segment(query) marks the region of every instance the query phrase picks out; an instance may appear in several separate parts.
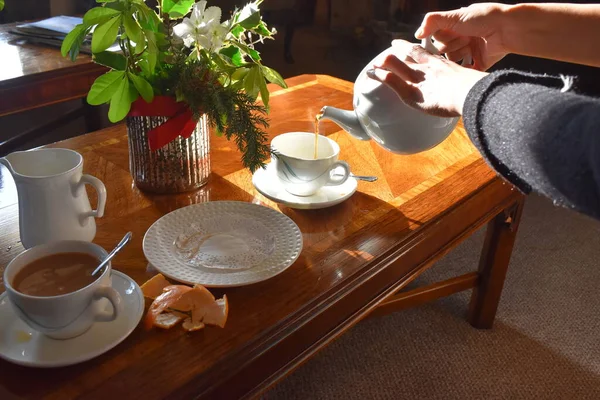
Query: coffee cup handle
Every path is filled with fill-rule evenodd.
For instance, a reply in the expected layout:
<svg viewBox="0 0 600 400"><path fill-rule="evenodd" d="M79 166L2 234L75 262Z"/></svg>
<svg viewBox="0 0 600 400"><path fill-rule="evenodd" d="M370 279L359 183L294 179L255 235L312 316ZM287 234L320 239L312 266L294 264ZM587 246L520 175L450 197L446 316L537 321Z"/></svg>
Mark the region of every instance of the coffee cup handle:
<svg viewBox="0 0 600 400"><path fill-rule="evenodd" d="M97 178L90 175L85 174L81 177L80 184L81 185L89 184L94 187L97 193L98 197L98 203L97 210L93 210L85 215L88 216L99 218L103 216L106 203L107 195L105 186L102 181Z"/></svg>
<svg viewBox="0 0 600 400"><path fill-rule="evenodd" d="M337 161L331 165L329 170L330 176L328 182L325 184L328 186L335 186L343 184L349 178L351 174L349 164L343 161ZM344 174L340 177L334 177L330 174L336 169L340 167L344 169Z"/></svg>
<svg viewBox="0 0 600 400"><path fill-rule="evenodd" d="M433 39L431 35L421 40L421 46L424 48L429 52L436 55L439 55L440 53L433 43ZM470 66L472 63L472 55L468 53L463 59L460 64L462 66Z"/></svg>
<svg viewBox="0 0 600 400"><path fill-rule="evenodd" d="M121 298L118 292L114 288L106 286L97 288L94 294L94 298L98 299L103 297L108 299L111 302L113 310L112 312L103 311L99 313L95 316L95 321L105 322L109 322L115 320L119 315L123 313L123 303Z"/></svg>

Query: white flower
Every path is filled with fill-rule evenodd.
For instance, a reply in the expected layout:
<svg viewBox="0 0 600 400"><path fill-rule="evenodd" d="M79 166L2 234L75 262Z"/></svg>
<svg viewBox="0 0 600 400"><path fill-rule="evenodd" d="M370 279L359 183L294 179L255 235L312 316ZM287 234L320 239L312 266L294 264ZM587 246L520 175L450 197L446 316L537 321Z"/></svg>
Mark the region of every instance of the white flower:
<svg viewBox="0 0 600 400"><path fill-rule="evenodd" d="M210 38L210 43L207 47L201 43L202 46L216 51L222 47L227 35L228 31L227 27L220 24L213 24L209 30Z"/></svg>
<svg viewBox="0 0 600 400"><path fill-rule="evenodd" d="M196 43L202 47L210 51L217 51L222 45L228 30L220 23L221 15L221 8L214 6L206 8L207 0L201 0L193 6L192 12L189 18L184 18L183 22L173 27L173 31L175 35L183 39L185 46L190 47Z"/></svg>

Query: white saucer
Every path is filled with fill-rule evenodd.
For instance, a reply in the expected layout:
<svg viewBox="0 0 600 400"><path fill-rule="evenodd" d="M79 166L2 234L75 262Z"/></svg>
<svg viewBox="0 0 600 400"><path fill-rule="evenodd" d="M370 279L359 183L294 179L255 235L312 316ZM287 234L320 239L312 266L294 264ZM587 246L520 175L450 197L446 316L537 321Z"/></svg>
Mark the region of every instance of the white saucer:
<svg viewBox="0 0 600 400"><path fill-rule="evenodd" d="M15 313L5 293L0 296L0 358L19 365L45 368L71 365L92 359L110 350L126 338L138 324L144 312L144 297L137 283L125 274L112 270L112 285L119 293L123 301L124 311L114 322L97 322L85 333L75 338L66 340L57 340L49 338L26 325Z"/></svg>
<svg viewBox="0 0 600 400"><path fill-rule="evenodd" d="M267 198L273 201L294 209L318 209L330 207L338 204L350 198L357 191L357 181L354 177L349 177L346 182L341 185L335 186L325 186L320 189L314 195L308 196L296 196L288 192L281 186L273 168L272 164L268 164L265 169L258 169L253 176L252 182L257 191Z"/></svg>

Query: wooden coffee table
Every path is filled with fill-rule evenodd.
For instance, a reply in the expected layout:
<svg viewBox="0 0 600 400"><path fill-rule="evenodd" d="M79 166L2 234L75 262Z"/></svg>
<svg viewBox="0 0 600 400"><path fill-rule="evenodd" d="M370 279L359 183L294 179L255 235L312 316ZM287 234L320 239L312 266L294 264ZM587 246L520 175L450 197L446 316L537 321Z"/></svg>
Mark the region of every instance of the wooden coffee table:
<svg viewBox="0 0 600 400"><path fill-rule="evenodd" d="M88 131L96 130L103 126L97 108L88 105L85 99L92 84L96 78L107 71L105 67L92 62L91 55L79 54L75 62L62 56L59 49L41 44L34 44L24 37L10 32L18 23L0 25L0 61L3 65L0 69L0 117L81 98L81 107L70 107L65 111L59 111L41 125L33 124L29 130L12 132L6 131L0 133L0 156L19 148L26 148L27 143L62 127L80 118L84 119Z"/></svg>
<svg viewBox="0 0 600 400"><path fill-rule="evenodd" d="M341 144L341 159L349 162L355 174L379 176L376 183L359 182L359 190L346 202L328 209L304 211L281 207L263 198L252 186L250 173L242 168L233 144L215 136L212 141L212 175L208 184L197 192L168 196L145 195L134 187L128 171L128 155L125 126L121 125L56 144L82 152L85 159L84 171L104 180L109 194L105 217L98 220L97 243L109 249L130 229L135 239L113 262L113 267L142 283L156 272L148 265L141 248L144 234L153 222L170 211L199 202L227 200L254 202L278 209L295 221L303 232L304 248L299 259L285 272L265 282L237 288L212 291L217 295L227 294L230 304L229 321L224 329L210 327L190 335L178 327L167 331L138 328L122 343L101 357L75 366L46 370L19 367L0 360L0 398L81 398L104 399L120 395L149 399L180 398L230 399L258 395L367 316L391 312L474 287L467 319L477 328L491 328L497 307L523 204L523 197L490 170L470 143L461 125L442 145L419 155L401 156L388 153L374 143L356 141L331 122L323 122L321 132ZM291 131L313 131L313 116L325 105L351 109L353 84L330 77L309 75L288 79L289 88L272 92L270 135ZM405 292L399 291L479 227L489 223L479 268L470 273L434 285ZM2 269L20 251L16 191L7 170L0 169L0 265Z"/></svg>
<svg viewBox="0 0 600 400"><path fill-rule="evenodd" d="M30 44L26 38L9 32L19 23L0 25L0 60L2 64L0 71L0 99L0 116L7 115L52 104L85 97L94 80L108 69L92 62L91 56L81 53L74 62L62 56L59 49L44 45Z"/></svg>

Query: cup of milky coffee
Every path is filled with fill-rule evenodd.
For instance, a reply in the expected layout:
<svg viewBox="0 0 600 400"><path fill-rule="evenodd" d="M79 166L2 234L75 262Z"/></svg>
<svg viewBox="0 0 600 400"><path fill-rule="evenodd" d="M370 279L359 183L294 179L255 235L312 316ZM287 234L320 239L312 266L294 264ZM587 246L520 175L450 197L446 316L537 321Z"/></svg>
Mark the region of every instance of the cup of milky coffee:
<svg viewBox="0 0 600 400"><path fill-rule="evenodd" d="M103 248L93 243L81 241L60 241L36 246L21 253L10 262L4 272L4 283L8 298L18 316L32 328L54 339L66 339L78 336L85 332L97 321L109 322L115 319L122 310L122 301L118 293L111 285L111 268L110 263L94 276L90 274L108 254ZM107 307L110 301L113 307Z"/></svg>

